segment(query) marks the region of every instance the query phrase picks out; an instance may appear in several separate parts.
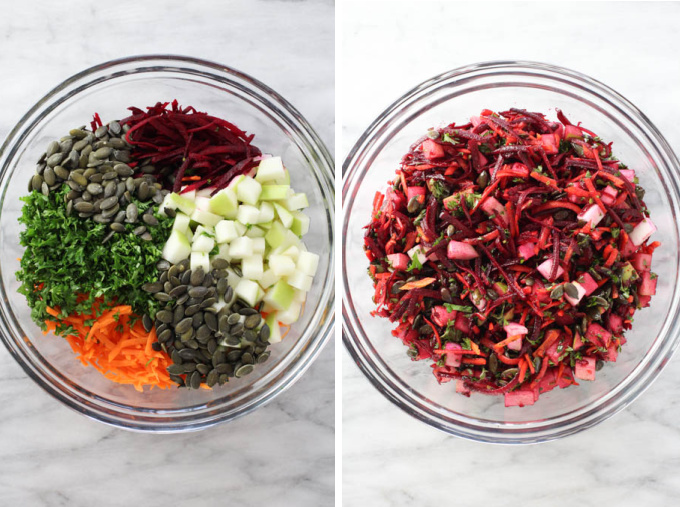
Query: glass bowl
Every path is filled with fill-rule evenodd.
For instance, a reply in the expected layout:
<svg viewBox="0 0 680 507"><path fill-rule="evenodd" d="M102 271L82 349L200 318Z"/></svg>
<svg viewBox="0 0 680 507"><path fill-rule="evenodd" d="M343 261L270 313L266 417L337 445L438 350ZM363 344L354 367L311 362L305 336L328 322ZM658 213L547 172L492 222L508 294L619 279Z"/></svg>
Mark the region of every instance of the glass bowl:
<svg viewBox="0 0 680 507"><path fill-rule="evenodd" d="M73 76L45 96L26 114L12 131L0 151L0 179L1 197L0 220L1 270L0 333L7 348L27 373L46 391L68 406L92 418L119 427L143 431L170 432L201 429L245 414L270 401L299 379L332 335L334 323L334 172L332 159L322 141L296 109L273 90L248 75L215 63L177 56L142 56L107 62ZM143 107L172 99L226 119L255 136L255 144L265 152L282 156L296 190L307 193L310 205L311 227L305 241L309 249L320 256L319 267L302 316L282 342L271 346L270 360L249 375L212 390L154 389L139 393L133 387L114 384L92 368L83 367L75 357L66 341L51 335L45 336L31 320L29 308L24 297L16 292L20 284L14 279L23 250L19 243L20 196L25 195L27 182L35 170L36 163L49 141L61 137L72 128L88 123L96 111L105 122L125 117L129 106Z"/></svg>
<svg viewBox="0 0 680 507"><path fill-rule="evenodd" d="M478 441L497 443L532 443L561 438L597 424L623 408L648 387L668 361L678 344L678 305L679 231L678 227L679 197L676 175L680 166L674 153L656 127L630 102L603 84L576 72L545 64L524 62L492 62L467 66L432 78L405 94L380 115L356 143L344 163L342 246L343 300L343 341L354 361L378 390L397 406L416 418L450 434ZM647 193L645 199L658 230L654 238L664 243L655 255L653 270L659 274L658 290L649 308L639 311L617 362L605 365L594 382L581 381L581 385L544 394L534 406L505 408L503 398L474 394L469 398L455 394L455 383L438 385L427 364L410 360L402 343L390 334L393 325L386 319L371 316L373 287L366 271L368 262L363 252L363 228L369 221L375 191L384 191L410 145L431 129L452 123L464 123L483 109L502 110L516 107L542 112L555 121L556 108L561 108L572 122L579 122L613 144L614 155L634 169Z"/></svg>

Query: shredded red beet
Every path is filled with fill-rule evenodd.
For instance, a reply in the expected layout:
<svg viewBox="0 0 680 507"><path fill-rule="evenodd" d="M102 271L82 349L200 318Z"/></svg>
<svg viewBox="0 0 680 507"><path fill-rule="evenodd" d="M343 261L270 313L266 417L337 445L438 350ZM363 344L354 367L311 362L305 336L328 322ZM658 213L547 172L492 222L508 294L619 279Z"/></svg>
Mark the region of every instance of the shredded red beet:
<svg viewBox="0 0 680 507"><path fill-rule="evenodd" d="M248 172L258 165L261 150L251 144L254 136L247 134L228 121L197 111L192 107L181 108L175 99L172 103L158 103L144 111L135 107L128 108L133 114L122 120L121 124L130 126L125 139L135 148L132 152L135 161L149 160L156 169L153 173L166 188L178 193L183 185L188 185L185 191L207 188L215 188L214 192L227 186L230 181L237 176Z"/></svg>
<svg viewBox="0 0 680 507"><path fill-rule="evenodd" d="M409 355L416 360L429 359L438 382L457 380L457 391L467 395L472 391L505 395L506 406L533 404L543 392L578 384L575 379L592 380L605 361L615 361L637 309L647 307L656 290L657 276L651 272L651 259L658 242L647 244L654 230L635 173L612 155L611 145L580 125L571 124L560 110L555 123L541 114L515 108L499 113L486 110L466 124L434 130L411 146L386 194L376 193L372 219L365 232L365 252L371 262L369 272L375 284L375 314L399 323L393 333L409 347Z"/></svg>

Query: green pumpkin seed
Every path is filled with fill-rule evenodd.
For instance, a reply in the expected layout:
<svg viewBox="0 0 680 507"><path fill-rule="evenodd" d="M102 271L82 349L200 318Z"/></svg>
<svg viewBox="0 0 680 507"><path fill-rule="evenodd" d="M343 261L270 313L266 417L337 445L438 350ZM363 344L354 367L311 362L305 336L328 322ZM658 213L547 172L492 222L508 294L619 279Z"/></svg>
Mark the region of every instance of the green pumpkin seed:
<svg viewBox="0 0 680 507"><path fill-rule="evenodd" d="M191 273L190 278L190 282L194 287L199 286L201 285L205 277L205 273L201 267L199 267ZM196 296L191 296L194 297Z"/></svg>
<svg viewBox="0 0 680 507"><path fill-rule="evenodd" d="M142 290L146 291L144 292L155 293L160 292L163 288L163 284L160 282L153 282L151 283L146 283L142 285Z"/></svg>
<svg viewBox="0 0 680 507"><path fill-rule="evenodd" d="M167 367L167 369L168 373L172 375L180 375L184 373L184 369L182 364L173 364Z"/></svg>
<svg viewBox="0 0 680 507"><path fill-rule="evenodd" d="M235 374L236 378L240 378L245 376L249 374L253 371L254 367L250 364L245 364L247 365L243 365L237 369L236 368Z"/></svg>
<svg viewBox="0 0 680 507"><path fill-rule="evenodd" d="M229 267L229 262L224 259L220 258L214 258L212 262L212 267L215 269L225 269Z"/></svg>
<svg viewBox="0 0 680 507"><path fill-rule="evenodd" d="M208 373L211 369L208 365L201 363L200 363L196 365L196 367L197 371L203 375L207 375Z"/></svg>
<svg viewBox="0 0 680 507"><path fill-rule="evenodd" d="M253 329L255 328L260 324L261 320L261 316L258 314L254 314L249 316L245 319L244 324L245 328L249 329Z"/></svg>
<svg viewBox="0 0 680 507"><path fill-rule="evenodd" d="M183 320L179 322L175 328L175 332L181 334L185 333L186 332L191 329L192 329L192 319L190 318L184 318Z"/></svg>
<svg viewBox="0 0 680 507"><path fill-rule="evenodd" d="M129 223L133 223L137 221L138 216L139 212L137 207L134 203L131 203L127 206L126 211L126 219Z"/></svg>
<svg viewBox="0 0 680 507"><path fill-rule="evenodd" d="M154 294L155 299L162 302L168 302L172 300L172 299L167 293L163 292L158 292Z"/></svg>
<svg viewBox="0 0 680 507"><path fill-rule="evenodd" d="M270 355L270 351L266 351L262 353L257 357L257 364L261 364L265 362L269 359ZM492 355L492 357L495 357L495 355Z"/></svg>
<svg viewBox="0 0 680 507"><path fill-rule="evenodd" d="M173 313L167 310L161 310L156 313L156 319L164 323L171 323L173 320Z"/></svg>

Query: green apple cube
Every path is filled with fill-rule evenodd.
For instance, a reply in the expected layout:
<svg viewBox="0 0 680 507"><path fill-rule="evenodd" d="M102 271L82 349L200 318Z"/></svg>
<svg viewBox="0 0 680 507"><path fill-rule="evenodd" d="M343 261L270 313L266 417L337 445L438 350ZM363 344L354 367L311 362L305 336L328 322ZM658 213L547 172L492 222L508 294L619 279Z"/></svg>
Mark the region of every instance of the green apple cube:
<svg viewBox="0 0 680 507"><path fill-rule="evenodd" d="M300 303L304 303L307 297L307 291L297 290L296 289L294 297L294 301L296 301Z"/></svg>
<svg viewBox="0 0 680 507"><path fill-rule="evenodd" d="M191 244L187 238L186 235L179 231L173 230L163 248L162 253L162 257L171 263L176 264L189 257L191 250Z"/></svg>
<svg viewBox="0 0 680 507"><path fill-rule="evenodd" d="M193 241L193 237L194 235L193 231L191 227L191 221L190 223L190 227L188 227L186 232L185 234L187 238L190 243Z"/></svg>
<svg viewBox="0 0 680 507"><path fill-rule="evenodd" d="M417 257L419 264L423 265L427 262L427 258L425 250L419 245L416 245L406 252L411 259Z"/></svg>
<svg viewBox="0 0 680 507"><path fill-rule="evenodd" d="M201 225L214 227L218 223L223 219L223 217L204 210L196 209L190 216L191 220Z"/></svg>
<svg viewBox="0 0 680 507"><path fill-rule="evenodd" d="M277 312L276 317L281 324L286 325L290 325L294 323L298 320L301 310L301 303L297 301L292 301L288 308L284 310Z"/></svg>
<svg viewBox="0 0 680 507"><path fill-rule="evenodd" d="M195 202L191 199L185 196L174 193L171 193L166 196L167 202L165 206L171 209L175 210L179 210L185 214L191 216L196 208Z"/></svg>
<svg viewBox="0 0 680 507"><path fill-rule="evenodd" d="M185 193L184 189L189 185L184 185L186 186L182 186L180 190L180 194L182 197L192 201L194 201L197 195L196 190L186 191Z"/></svg>
<svg viewBox="0 0 680 507"><path fill-rule="evenodd" d="M275 275L271 268L263 271L261 278L259 279L259 283L262 288L266 289L270 287L280 280L280 277Z"/></svg>
<svg viewBox="0 0 680 507"><path fill-rule="evenodd" d="M273 181L285 177L285 170L282 161L280 157L269 157L261 160L256 173L255 179L260 182L264 182Z"/></svg>
<svg viewBox="0 0 680 507"><path fill-rule="evenodd" d="M260 201L274 201L286 199L288 195L288 189L291 188L287 185L262 185L262 191L260 195Z"/></svg>
<svg viewBox="0 0 680 507"><path fill-rule="evenodd" d="M306 215L300 211L295 211L292 213L293 217L293 223L290 228L293 233L300 237L304 236L309 230L310 222L310 218Z"/></svg>
<svg viewBox="0 0 680 507"><path fill-rule="evenodd" d="M231 188L225 188L216 193L210 200L209 211L225 218L232 219L236 218L238 207L238 202L236 192Z"/></svg>
<svg viewBox="0 0 680 507"><path fill-rule="evenodd" d="M280 280L267 290L264 299L271 307L277 310L284 310L288 308L292 302L296 291L287 283L283 280Z"/></svg>
<svg viewBox="0 0 680 507"><path fill-rule="evenodd" d="M252 238L252 245L253 253L256 254L264 255L264 254L266 250L266 242L264 238L263 237L259 237L257 238Z"/></svg>
<svg viewBox="0 0 680 507"><path fill-rule="evenodd" d="M226 244L222 244L218 245L218 252L215 256L215 258L220 258L225 260L229 262L233 259L232 258L229 254L229 248L230 248L229 244L224 243Z"/></svg>
<svg viewBox="0 0 680 507"><path fill-rule="evenodd" d="M293 224L294 218L293 214L288 211L285 207L278 203L274 203L274 207L277 215L283 225L289 230Z"/></svg>
<svg viewBox="0 0 680 507"><path fill-rule="evenodd" d="M196 208L202 210L206 211L210 211L210 203L211 199L209 197L205 197L197 196L194 202L195 202Z"/></svg>
<svg viewBox="0 0 680 507"><path fill-rule="evenodd" d="M216 238L218 243L226 243L230 242L239 237L238 233L235 226L235 222L231 220L221 220L215 227L215 232Z"/></svg>
<svg viewBox="0 0 680 507"><path fill-rule="evenodd" d="M263 259L262 255L252 255L242 259L241 268L242 273L244 278L252 280L259 281L263 275Z"/></svg>
<svg viewBox="0 0 680 507"><path fill-rule="evenodd" d="M275 215L274 208L272 204L268 202L260 202L258 223L264 223L273 222Z"/></svg>
<svg viewBox="0 0 680 507"><path fill-rule="evenodd" d="M245 235L251 238L264 238L266 231L263 229L257 226L250 226L247 231Z"/></svg>
<svg viewBox="0 0 680 507"><path fill-rule="evenodd" d="M215 240L205 234L195 234L194 239L192 245L192 252L203 252L208 253L214 248L215 244Z"/></svg>
<svg viewBox="0 0 680 507"><path fill-rule="evenodd" d="M235 227L237 232L239 236L244 236L249 228L247 226L237 221L235 223Z"/></svg>
<svg viewBox="0 0 680 507"><path fill-rule="evenodd" d="M305 208L309 206L308 200L306 194L302 193L297 193L293 195L282 201L284 206L290 211L299 210Z"/></svg>
<svg viewBox="0 0 680 507"><path fill-rule="evenodd" d="M318 267L319 261L319 256L313 253L305 251L301 251L298 257L296 267L297 271L309 276L313 277L316 273Z"/></svg>
<svg viewBox="0 0 680 507"><path fill-rule="evenodd" d="M268 258L268 262L269 266L277 276L287 276L292 275L295 271L295 262L289 257L285 255L270 255Z"/></svg>
<svg viewBox="0 0 680 507"><path fill-rule="evenodd" d="M195 252L195 251L191 253L190 260L190 269L193 271L201 267L205 273L209 273L210 269L210 263L209 254L205 252Z"/></svg>
<svg viewBox="0 0 680 507"><path fill-rule="evenodd" d="M295 262L297 262L300 253L300 249L296 246L289 246L283 253L283 255L285 255L289 257Z"/></svg>
<svg viewBox="0 0 680 507"><path fill-rule="evenodd" d="M262 188L261 184L257 181L250 177L244 177L243 179L236 188L236 192L238 200L244 203L249 204L254 206L258 203Z"/></svg>
<svg viewBox="0 0 680 507"><path fill-rule="evenodd" d="M252 307L256 306L259 301L261 293L261 290L258 284L254 281L242 278L238 283L234 291L236 296Z"/></svg>
<svg viewBox="0 0 680 507"><path fill-rule="evenodd" d="M286 233L289 232L280 222L274 222L271 228L265 236L266 243L272 248L277 248L283 243L286 238Z"/></svg>
<svg viewBox="0 0 680 507"><path fill-rule="evenodd" d="M184 213L178 212L175 217L173 224L172 229L185 234L189 227L190 221L190 217Z"/></svg>
<svg viewBox="0 0 680 507"><path fill-rule="evenodd" d="M313 278L301 272L296 270L293 274L287 277L287 283L293 287L299 290L307 292L311 289Z"/></svg>
<svg viewBox="0 0 680 507"><path fill-rule="evenodd" d="M258 226L259 227L266 231L268 231L271 227L273 223L273 221L269 221L271 222L261 223L259 223Z"/></svg>
<svg viewBox="0 0 680 507"><path fill-rule="evenodd" d="M203 234L212 237L214 237L215 233L214 227L213 226L203 225L198 225L195 230L194 233L195 236L201 235Z"/></svg>
<svg viewBox="0 0 680 507"><path fill-rule="evenodd" d="M232 268L228 268L226 269L227 273L227 279L228 285L235 289L239 282L241 281L242 277L240 277Z"/></svg>
<svg viewBox="0 0 680 507"><path fill-rule="evenodd" d="M265 323L269 326L270 332L269 343L272 344L281 342L282 338L278 321L276 318L276 313L270 313L265 320Z"/></svg>
<svg viewBox="0 0 680 507"><path fill-rule="evenodd" d="M245 204L239 206L237 217L237 221L245 225L255 224L258 223L260 210L256 207L251 205Z"/></svg>
<svg viewBox="0 0 680 507"><path fill-rule="evenodd" d="M246 175L240 175L231 180L227 187L235 191L240 183L240 182L244 180L245 176Z"/></svg>
<svg viewBox="0 0 680 507"><path fill-rule="evenodd" d="M284 168L284 175L283 177L273 181L274 184L281 185L290 185L290 174L288 170Z"/></svg>
<svg viewBox="0 0 680 507"><path fill-rule="evenodd" d="M252 239L245 236L237 238L230 243L229 254L232 258L238 258L242 259L249 256L253 255Z"/></svg>
<svg viewBox="0 0 680 507"><path fill-rule="evenodd" d="M285 234L284 240L282 242L280 246L282 249L284 251L291 246L295 246L299 248L300 243L301 243L300 239L296 234L289 230L287 230Z"/></svg>
<svg viewBox="0 0 680 507"><path fill-rule="evenodd" d="M208 188L204 188L196 191L196 197L203 197L210 198L212 193L216 190L213 186Z"/></svg>

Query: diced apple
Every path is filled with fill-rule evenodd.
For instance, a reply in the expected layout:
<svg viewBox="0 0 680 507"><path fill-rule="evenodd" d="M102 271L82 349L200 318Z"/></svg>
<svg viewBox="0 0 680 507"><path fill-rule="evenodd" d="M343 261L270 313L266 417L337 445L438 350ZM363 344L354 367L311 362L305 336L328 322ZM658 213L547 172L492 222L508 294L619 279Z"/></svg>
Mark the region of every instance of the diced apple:
<svg viewBox="0 0 680 507"><path fill-rule="evenodd" d="M234 221L228 220L222 220L215 226L215 230L216 238L218 243L226 243L230 242L239 237L239 235L236 229Z"/></svg>
<svg viewBox="0 0 680 507"><path fill-rule="evenodd" d="M238 211L238 200L235 191L231 188L226 188L221 190L210 199L210 212L214 213L223 217L230 219L235 219Z"/></svg>
<svg viewBox="0 0 680 507"><path fill-rule="evenodd" d="M276 180L285 177L286 173L282 162L281 157L269 157L260 161L255 178L258 182L267 182Z"/></svg>
<svg viewBox="0 0 680 507"><path fill-rule="evenodd" d="M235 289L238 284L241 280L241 278L233 269L229 268L226 269L227 273L227 277L228 285Z"/></svg>
<svg viewBox="0 0 680 507"><path fill-rule="evenodd" d="M319 261L319 256L311 252L301 251L298 257L296 268L299 271L309 276L313 277L316 273L318 267Z"/></svg>
<svg viewBox="0 0 680 507"><path fill-rule="evenodd" d="M288 308L284 310L277 312L277 318L280 323L286 325L290 325L294 323L298 320L301 310L301 304L297 301L292 301Z"/></svg>
<svg viewBox="0 0 680 507"><path fill-rule="evenodd" d="M294 218L293 223L290 228L293 233L300 237L304 236L309 230L310 222L310 218L306 215L300 211L292 212Z"/></svg>
<svg viewBox="0 0 680 507"><path fill-rule="evenodd" d="M229 262L233 259L232 258L229 254L229 248L230 248L229 244L224 243L226 244L220 244L218 247L218 253L213 257L223 259Z"/></svg>
<svg viewBox="0 0 680 507"><path fill-rule="evenodd" d="M278 203L274 203L274 207L277 215L284 227L291 228L292 224L293 224L294 218L293 214L288 211L285 207Z"/></svg>
<svg viewBox="0 0 680 507"><path fill-rule="evenodd" d="M310 290L313 280L313 278L299 271L295 271L292 275L288 276L287 279L288 284L295 288L306 292Z"/></svg>
<svg viewBox="0 0 680 507"><path fill-rule="evenodd" d="M282 224L278 222L274 222L271 228L265 236L266 243L272 248L276 248L280 246L284 241L286 237L286 233L288 230Z"/></svg>
<svg viewBox="0 0 680 507"><path fill-rule="evenodd" d="M175 264L189 257L191 250L191 245L185 234L182 233L176 230L173 230L164 246L162 253L162 257L173 264Z"/></svg>
<svg viewBox="0 0 680 507"><path fill-rule="evenodd" d="M281 336L280 328L278 322L276 313L270 313L265 320L266 325L268 326L270 330L269 343L272 344L281 342L282 337Z"/></svg>
<svg viewBox="0 0 680 507"><path fill-rule="evenodd" d="M174 220L172 229L182 233L186 234L190 224L190 217L184 213L178 212Z"/></svg>
<svg viewBox="0 0 680 507"><path fill-rule="evenodd" d="M244 258L253 255L252 239L244 236L234 239L230 244L229 255L234 258Z"/></svg>
<svg viewBox="0 0 680 507"><path fill-rule="evenodd" d="M190 258L190 269L193 271L201 267L206 274L210 271L210 265L209 254L204 252L192 252Z"/></svg>
<svg viewBox="0 0 680 507"><path fill-rule="evenodd" d="M180 195L184 198L194 201L197 195L196 190L185 191L185 190L188 186L189 185L185 185L181 187L179 195Z"/></svg>
<svg viewBox="0 0 680 507"><path fill-rule="evenodd" d="M262 191L260 195L260 201L273 201L286 199L289 187L288 185L262 185Z"/></svg>
<svg viewBox="0 0 680 507"><path fill-rule="evenodd" d="M237 221L235 223L235 227L239 236L244 236L247 231L247 226Z"/></svg>
<svg viewBox="0 0 680 507"><path fill-rule="evenodd" d="M290 247L286 249L283 253L283 255L285 255L289 257L295 262L297 262L298 258L299 258L300 250L297 246L290 246Z"/></svg>
<svg viewBox="0 0 680 507"><path fill-rule="evenodd" d="M245 225L256 224L259 220L259 208L248 204L243 204L239 206L237 217L237 221Z"/></svg>
<svg viewBox="0 0 680 507"><path fill-rule="evenodd" d="M249 237L254 239L257 238L264 238L266 231L261 228L257 226L250 226L247 231L245 235Z"/></svg>
<svg viewBox="0 0 680 507"><path fill-rule="evenodd" d="M203 252L208 253L214 248L215 244L215 240L211 237L204 234L195 235L192 245L192 252Z"/></svg>
<svg viewBox="0 0 680 507"><path fill-rule="evenodd" d="M268 288L275 284L281 278L274 274L273 270L268 269L263 272L262 276L259 281L260 286L264 289Z"/></svg>
<svg viewBox="0 0 680 507"><path fill-rule="evenodd" d="M252 255L242 259L241 268L242 274L243 272L243 277L252 280L259 281L263 275L264 270L263 267L263 259L262 255Z"/></svg>
<svg viewBox="0 0 680 507"><path fill-rule="evenodd" d="M262 188L261 184L253 178L248 177L244 177L242 181L237 185L236 192L238 200L244 203L249 204L254 206L258 203Z"/></svg>
<svg viewBox="0 0 680 507"><path fill-rule="evenodd" d="M269 266L277 276L287 276L292 275L295 271L295 264L293 260L289 257L284 255L270 255L268 258L268 262Z"/></svg>
<svg viewBox="0 0 680 507"><path fill-rule="evenodd" d="M261 202L259 208L259 212L258 223L265 223L273 221L275 217L275 212L272 203L266 202Z"/></svg>
<svg viewBox="0 0 680 507"><path fill-rule="evenodd" d="M288 283L283 280L279 280L278 282L268 289L264 298L264 301L270 304L274 308L278 310L284 310L288 308L293 300L294 299L295 291Z"/></svg>
<svg viewBox="0 0 680 507"><path fill-rule="evenodd" d="M427 258L426 254L424 250L420 245L416 245L406 252L411 259L417 256L419 264L423 265L427 262Z"/></svg>
<svg viewBox="0 0 680 507"><path fill-rule="evenodd" d="M191 220L199 224L213 227L217 225L223 218L223 217L204 210L196 209L190 216Z"/></svg>
<svg viewBox="0 0 680 507"><path fill-rule="evenodd" d="M215 191L215 187L210 187L206 188L203 188L199 190L196 191L196 197L205 197L210 198L212 193Z"/></svg>
<svg viewBox="0 0 680 507"><path fill-rule="evenodd" d="M238 283L234 291L236 296L252 307L256 306L260 299L261 290L258 284L254 281L242 278Z"/></svg>
<svg viewBox="0 0 680 507"><path fill-rule="evenodd" d="M194 202L195 202L196 208L205 211L210 211L210 200L212 200L208 197L202 197L197 195Z"/></svg>
<svg viewBox="0 0 680 507"><path fill-rule="evenodd" d="M257 238L252 238L252 248L253 254L257 254L264 255L264 254L266 250L266 242L264 238L263 237L259 237Z"/></svg>
<svg viewBox="0 0 680 507"><path fill-rule="evenodd" d="M196 206L193 200L175 193L169 193L164 201L164 206L171 209L176 210L178 209L187 215L191 216L195 210Z"/></svg>
<svg viewBox="0 0 680 507"><path fill-rule="evenodd" d="M299 210L305 208L309 206L308 200L306 194L302 193L296 193L283 201L285 207L290 211Z"/></svg>

